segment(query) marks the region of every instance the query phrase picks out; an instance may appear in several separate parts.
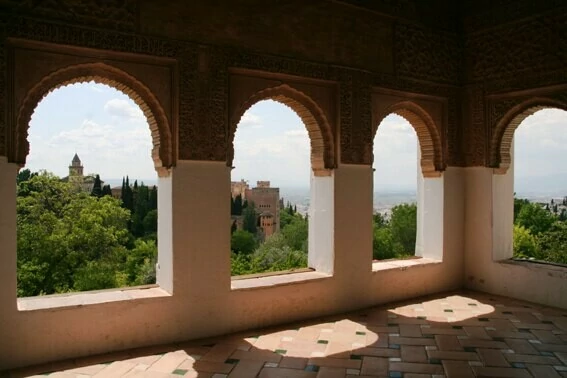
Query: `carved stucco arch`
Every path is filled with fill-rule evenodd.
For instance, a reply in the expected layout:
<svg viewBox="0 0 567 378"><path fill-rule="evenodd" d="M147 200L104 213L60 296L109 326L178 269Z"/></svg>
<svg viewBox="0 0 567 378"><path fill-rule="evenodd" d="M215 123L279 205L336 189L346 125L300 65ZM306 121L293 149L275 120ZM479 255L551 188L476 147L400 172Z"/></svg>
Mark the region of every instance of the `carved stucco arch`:
<svg viewBox="0 0 567 378"><path fill-rule="evenodd" d="M333 133L329 122L322 109L307 95L285 84L258 91L237 107L237 110L230 121L229 146L227 165L232 166L234 155L234 138L238 124L246 111L256 103L265 100L273 100L289 107L300 117L306 128L309 136L311 149L311 163L313 171L315 175L329 175L329 170L336 167L334 150L335 152Z"/></svg>
<svg viewBox="0 0 567 378"><path fill-rule="evenodd" d="M420 147L421 155L420 166L424 177L439 177L445 166L444 162L442 141L438 130L431 116L422 108L418 105L410 101L403 101L392 105L377 115L373 133L374 137L381 123L389 114L395 114L401 116L409 122L416 132Z"/></svg>
<svg viewBox="0 0 567 378"><path fill-rule="evenodd" d="M514 132L523 121L529 116L542 109L557 108L567 111L567 104L558 100L542 97L537 97L525 101L511 108L497 123L493 133L490 148L490 166L495 168L495 173L500 174L506 173L511 163L511 155L510 151L513 141Z"/></svg>
<svg viewBox="0 0 567 378"><path fill-rule="evenodd" d="M44 77L27 92L17 112L13 146L12 161L21 165L25 165L26 158L29 152L28 131L31 118L39 102L50 93L58 88L77 83L94 82L107 85L121 91L132 99L141 109L149 125L153 143L152 154L154 165L160 177L167 176L170 168L174 163L172 139L170 124L164 111L158 100L149 88L128 73L104 63L89 63L70 66L56 71Z"/></svg>

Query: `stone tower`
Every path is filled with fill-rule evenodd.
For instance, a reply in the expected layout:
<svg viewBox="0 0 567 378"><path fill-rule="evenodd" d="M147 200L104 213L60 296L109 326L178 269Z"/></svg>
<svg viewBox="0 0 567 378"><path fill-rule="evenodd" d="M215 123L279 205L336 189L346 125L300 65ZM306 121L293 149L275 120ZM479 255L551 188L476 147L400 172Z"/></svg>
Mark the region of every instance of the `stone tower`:
<svg viewBox="0 0 567 378"><path fill-rule="evenodd" d="M78 184L82 184L84 180L83 171L83 167L80 159L76 153L75 153L74 157L73 157L71 165L69 167L69 182L72 183Z"/></svg>

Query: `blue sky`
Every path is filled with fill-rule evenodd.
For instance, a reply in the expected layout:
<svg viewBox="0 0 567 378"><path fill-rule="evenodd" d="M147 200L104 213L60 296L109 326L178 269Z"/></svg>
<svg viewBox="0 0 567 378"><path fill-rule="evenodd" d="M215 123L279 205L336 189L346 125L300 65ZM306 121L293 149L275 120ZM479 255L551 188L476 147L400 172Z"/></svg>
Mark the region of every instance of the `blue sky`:
<svg viewBox="0 0 567 378"><path fill-rule="evenodd" d="M71 85L55 90L40 102L31 120L29 132L30 150L25 167L35 171L43 168L60 176L67 176L69 163L77 151L87 173L99 173L102 179L119 179L125 175L148 182L155 182L157 176L150 156L152 144L148 125L139 107L123 93L101 84L85 83ZM232 180L246 179L253 185L258 180L270 180L275 187L309 187L309 140L304 126L298 116L286 106L272 101L261 101L249 109L243 116L235 137L235 156ZM561 163L567 155L567 130L567 113L559 110L543 110L526 119L520 126L515 135L516 155L515 174L522 186L530 186L530 178L563 174L567 179L567 171ZM406 120L396 115L390 115L380 125L374 143L375 190L415 190L417 170L417 138L414 130Z"/></svg>

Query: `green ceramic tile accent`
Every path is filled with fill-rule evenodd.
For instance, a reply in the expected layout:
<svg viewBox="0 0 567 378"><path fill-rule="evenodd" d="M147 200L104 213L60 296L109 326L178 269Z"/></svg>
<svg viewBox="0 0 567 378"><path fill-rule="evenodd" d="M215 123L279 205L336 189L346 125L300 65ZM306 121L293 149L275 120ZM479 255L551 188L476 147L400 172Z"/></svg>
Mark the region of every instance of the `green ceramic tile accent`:
<svg viewBox="0 0 567 378"><path fill-rule="evenodd" d="M358 331L357 330L356 335L366 335L366 332L362 332Z"/></svg>
<svg viewBox="0 0 567 378"><path fill-rule="evenodd" d="M490 320L487 318L478 318L478 321L484 322L488 322Z"/></svg>
<svg viewBox="0 0 567 378"><path fill-rule="evenodd" d="M403 377L402 372L392 371L390 371L389 374L389 378L401 378Z"/></svg>
<svg viewBox="0 0 567 378"><path fill-rule="evenodd" d="M513 366L511 367L518 368L522 368L522 369L526 368L526 365L523 363L515 362L511 364Z"/></svg>
<svg viewBox="0 0 567 378"><path fill-rule="evenodd" d="M172 373L172 374L179 375L184 375L189 370L183 369L175 369Z"/></svg>
<svg viewBox="0 0 567 378"><path fill-rule="evenodd" d="M392 349L400 349L400 345L398 344L389 344L389 348Z"/></svg>
<svg viewBox="0 0 567 378"><path fill-rule="evenodd" d="M230 359L230 358L226 360L225 363L230 364L237 364L239 361L239 359Z"/></svg>
<svg viewBox="0 0 567 378"><path fill-rule="evenodd" d="M319 366L315 365L307 365L304 370L310 372L318 372L319 370Z"/></svg>
<svg viewBox="0 0 567 378"><path fill-rule="evenodd" d="M287 352L287 350L280 349L276 349L275 352L276 353L281 355L285 355Z"/></svg>
<svg viewBox="0 0 567 378"><path fill-rule="evenodd" d="M461 326L455 325L451 327L454 329L455 329L459 330L464 328Z"/></svg>
<svg viewBox="0 0 567 378"><path fill-rule="evenodd" d="M354 354L350 356L350 359L355 360L361 360L362 358L362 356L360 355L354 355Z"/></svg>
<svg viewBox="0 0 567 378"><path fill-rule="evenodd" d="M451 309L445 309L444 312L451 313L454 311Z"/></svg>
<svg viewBox="0 0 567 378"><path fill-rule="evenodd" d="M328 344L328 340L318 340L317 343L320 344Z"/></svg>
<svg viewBox="0 0 567 378"><path fill-rule="evenodd" d="M539 355L550 357L555 357L555 355L554 354L550 352L543 351L539 353L541 354Z"/></svg>

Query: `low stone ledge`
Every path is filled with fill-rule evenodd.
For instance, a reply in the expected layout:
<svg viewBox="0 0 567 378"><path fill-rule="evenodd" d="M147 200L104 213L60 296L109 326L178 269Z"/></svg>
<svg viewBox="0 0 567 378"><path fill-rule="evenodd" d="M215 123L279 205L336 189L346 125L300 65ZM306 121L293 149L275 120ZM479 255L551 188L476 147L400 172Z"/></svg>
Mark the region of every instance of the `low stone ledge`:
<svg viewBox="0 0 567 378"><path fill-rule="evenodd" d="M534 271L540 274L544 274L550 277L553 277L567 279L567 266L563 264L556 264L547 262L539 261L524 260L512 259L499 261L497 262L506 267L511 267L513 266L520 267Z"/></svg>
<svg viewBox="0 0 567 378"><path fill-rule="evenodd" d="M18 311L27 311L84 306L112 302L165 297L169 297L172 295L158 286L151 286L137 287L84 292L49 295L32 297L17 298Z"/></svg>
<svg viewBox="0 0 567 378"><path fill-rule="evenodd" d="M412 258L408 259L390 260L376 261L372 262L372 272L379 272L389 270L405 270L411 267L421 267L434 264L440 264L443 262L440 260L425 258Z"/></svg>
<svg viewBox="0 0 567 378"><path fill-rule="evenodd" d="M231 290L257 289L276 286L295 284L299 284L315 280L326 279L331 278L331 275L314 271L307 271L305 272L297 272L291 273L287 272L283 272L279 274L274 274L250 278L238 279L233 279L231 282Z"/></svg>

